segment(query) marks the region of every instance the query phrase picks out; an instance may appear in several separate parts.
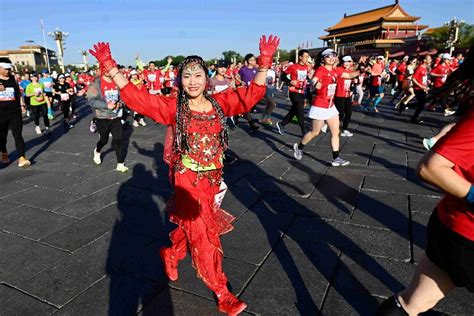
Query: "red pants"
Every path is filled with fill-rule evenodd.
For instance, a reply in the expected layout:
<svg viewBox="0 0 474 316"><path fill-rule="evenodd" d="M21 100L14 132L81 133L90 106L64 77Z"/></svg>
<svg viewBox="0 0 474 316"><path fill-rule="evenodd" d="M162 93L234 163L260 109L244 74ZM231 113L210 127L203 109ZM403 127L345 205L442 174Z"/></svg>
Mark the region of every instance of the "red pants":
<svg viewBox="0 0 474 316"><path fill-rule="evenodd" d="M220 209L215 203L214 198L219 189L219 183L214 183L205 177L196 181L197 174L187 169L184 173L175 172L174 177L175 192L171 200L170 220L179 226L169 234L172 243L171 250L171 255L178 260L185 258L188 246L192 257L193 263L198 275L212 292L219 292L226 287L227 279L222 270L223 253L219 235L231 231L234 217Z"/></svg>

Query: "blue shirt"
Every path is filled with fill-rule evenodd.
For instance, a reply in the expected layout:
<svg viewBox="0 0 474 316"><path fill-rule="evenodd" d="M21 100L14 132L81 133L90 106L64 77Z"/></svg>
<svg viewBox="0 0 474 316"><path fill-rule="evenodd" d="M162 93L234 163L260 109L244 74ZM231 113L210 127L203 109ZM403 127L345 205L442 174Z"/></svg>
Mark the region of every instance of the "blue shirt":
<svg viewBox="0 0 474 316"><path fill-rule="evenodd" d="M39 83L42 83L44 86L44 91L47 92L52 92L52 88L54 83L53 80L53 78L49 77L43 77L39 79Z"/></svg>
<svg viewBox="0 0 474 316"><path fill-rule="evenodd" d="M23 80L21 81L20 81L19 85L20 87L23 91L23 96L26 96L26 92L25 94L26 88L31 82L30 80Z"/></svg>

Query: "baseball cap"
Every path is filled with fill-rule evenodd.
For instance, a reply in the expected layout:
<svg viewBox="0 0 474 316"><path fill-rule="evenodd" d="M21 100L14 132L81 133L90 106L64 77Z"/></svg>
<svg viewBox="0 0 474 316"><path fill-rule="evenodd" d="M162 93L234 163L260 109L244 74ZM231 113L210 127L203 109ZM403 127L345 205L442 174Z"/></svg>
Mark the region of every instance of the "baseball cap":
<svg viewBox="0 0 474 316"><path fill-rule="evenodd" d="M452 58L452 57L449 53L445 53L442 55L442 59L447 59L451 60Z"/></svg>
<svg viewBox="0 0 474 316"><path fill-rule="evenodd" d="M342 58L343 62L347 62L352 61L354 60L350 57L352 56L345 56Z"/></svg>
<svg viewBox="0 0 474 316"><path fill-rule="evenodd" d="M408 60L409 58L409 56L405 55L403 58L403 60Z"/></svg>
<svg viewBox="0 0 474 316"><path fill-rule="evenodd" d="M224 60L219 60L217 63L217 67L225 67L226 69L227 65L227 62Z"/></svg>
<svg viewBox="0 0 474 316"><path fill-rule="evenodd" d="M381 55L380 55L375 58L377 59L385 59L385 57Z"/></svg>
<svg viewBox="0 0 474 316"><path fill-rule="evenodd" d="M62 74L58 76L58 79L63 78L64 78L66 77Z"/></svg>
<svg viewBox="0 0 474 316"><path fill-rule="evenodd" d="M135 75L139 73L135 70L132 70L130 73L130 75Z"/></svg>
<svg viewBox="0 0 474 316"><path fill-rule="evenodd" d="M335 54L336 56L337 54L333 49L327 48L329 49L325 49L321 54L324 58L324 56Z"/></svg>
<svg viewBox="0 0 474 316"><path fill-rule="evenodd" d="M30 73L30 77L38 77L38 74L34 72L32 73Z"/></svg>
<svg viewBox="0 0 474 316"><path fill-rule="evenodd" d="M10 69L14 68L12 66L11 60L5 57L1 57L3 58L0 58L0 67L1 67L5 69Z"/></svg>

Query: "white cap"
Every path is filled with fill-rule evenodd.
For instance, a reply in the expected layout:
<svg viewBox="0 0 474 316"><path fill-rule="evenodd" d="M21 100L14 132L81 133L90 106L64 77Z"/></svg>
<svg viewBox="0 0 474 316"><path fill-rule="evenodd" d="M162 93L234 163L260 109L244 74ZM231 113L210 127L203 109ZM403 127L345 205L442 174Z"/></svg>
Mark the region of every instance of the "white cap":
<svg viewBox="0 0 474 316"><path fill-rule="evenodd" d="M445 53L442 55L442 59L447 59L451 60L452 58L452 57L449 53Z"/></svg>
<svg viewBox="0 0 474 316"><path fill-rule="evenodd" d="M11 63L7 63L3 62L1 64L0 62L0 67L1 67L5 69L11 69L13 68Z"/></svg>
<svg viewBox="0 0 474 316"><path fill-rule="evenodd" d="M342 58L343 62L349 62L354 60L350 57L352 56L345 56Z"/></svg>
<svg viewBox="0 0 474 316"><path fill-rule="evenodd" d="M329 49L325 49L321 54L323 57L329 55L333 54L337 55L337 54L333 49L327 48Z"/></svg>
<svg viewBox="0 0 474 316"><path fill-rule="evenodd" d="M375 58L377 59L385 59L384 56L380 55Z"/></svg>
<svg viewBox="0 0 474 316"><path fill-rule="evenodd" d="M63 78L64 78L66 77L62 74L58 76L58 79Z"/></svg>
<svg viewBox="0 0 474 316"><path fill-rule="evenodd" d="M134 69L134 71L133 69L130 73L130 75L135 75L139 73Z"/></svg>

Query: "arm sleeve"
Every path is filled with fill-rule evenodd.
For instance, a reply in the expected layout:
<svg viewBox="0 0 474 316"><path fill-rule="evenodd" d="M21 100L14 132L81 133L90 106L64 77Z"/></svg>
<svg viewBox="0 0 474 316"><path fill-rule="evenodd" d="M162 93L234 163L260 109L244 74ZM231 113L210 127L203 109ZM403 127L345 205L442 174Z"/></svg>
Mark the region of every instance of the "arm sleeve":
<svg viewBox="0 0 474 316"><path fill-rule="evenodd" d="M252 107L264 97L266 90L266 85L259 85L252 81L248 87L243 87L235 89L228 89L220 93L213 95L216 100L221 106L225 115L230 116L248 112Z"/></svg>
<svg viewBox="0 0 474 316"><path fill-rule="evenodd" d="M470 113L462 119L443 137L437 142L433 149L434 151L455 164L464 167L469 167L469 165L473 165L472 158L474 155L474 110L471 109Z"/></svg>
<svg viewBox="0 0 474 316"><path fill-rule="evenodd" d="M167 125L174 124L175 122L176 108L177 98L149 94L149 93L144 86L140 89L133 84L129 82L126 86L121 89L120 94L121 99L131 109L141 114L149 117L160 123Z"/></svg>

